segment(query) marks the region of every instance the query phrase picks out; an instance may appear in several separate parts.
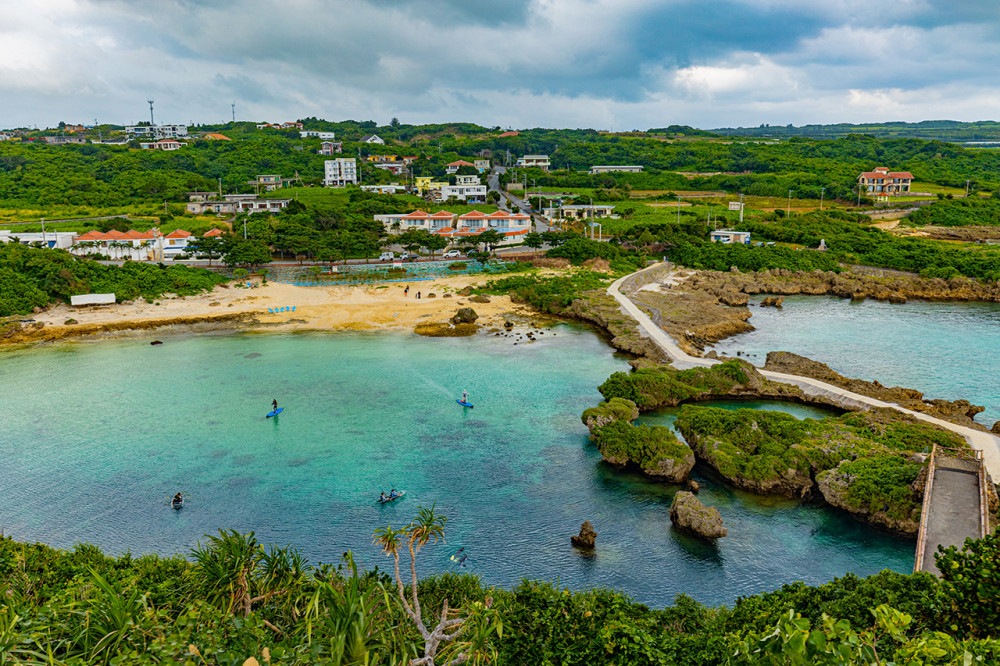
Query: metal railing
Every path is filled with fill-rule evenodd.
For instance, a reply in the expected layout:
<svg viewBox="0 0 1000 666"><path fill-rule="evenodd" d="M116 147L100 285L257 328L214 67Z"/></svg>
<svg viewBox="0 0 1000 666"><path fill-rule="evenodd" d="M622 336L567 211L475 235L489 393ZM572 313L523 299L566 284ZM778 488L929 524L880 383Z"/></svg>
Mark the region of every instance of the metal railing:
<svg viewBox="0 0 1000 666"><path fill-rule="evenodd" d="M937 445L933 444L928 465L927 478L924 489L924 493L921 510L921 517L918 535L914 568L914 573L921 571L923 567L924 554L926 547L926 531L930 506L930 499L932 494L936 463Z"/></svg>

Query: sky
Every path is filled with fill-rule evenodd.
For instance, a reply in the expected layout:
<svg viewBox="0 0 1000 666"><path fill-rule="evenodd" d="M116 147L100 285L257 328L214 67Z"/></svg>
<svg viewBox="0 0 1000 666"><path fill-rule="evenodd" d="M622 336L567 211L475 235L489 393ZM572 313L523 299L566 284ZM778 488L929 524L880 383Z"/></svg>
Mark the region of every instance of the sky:
<svg viewBox="0 0 1000 666"><path fill-rule="evenodd" d="M149 119L148 98L153 98L156 123L218 123L230 120L234 101L237 120L279 122L308 117L423 123L468 122L507 128L580 127L619 131L681 124L700 128L817 123L1000 119L1000 1L985 0L282 0L0 0L0 127L48 127L63 122L131 124Z"/></svg>

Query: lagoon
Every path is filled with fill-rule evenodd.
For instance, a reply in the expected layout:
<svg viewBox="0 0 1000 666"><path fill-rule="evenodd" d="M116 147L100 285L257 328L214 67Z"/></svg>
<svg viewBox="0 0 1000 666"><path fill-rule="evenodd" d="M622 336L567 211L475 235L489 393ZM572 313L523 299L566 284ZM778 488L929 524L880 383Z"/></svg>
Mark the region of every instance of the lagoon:
<svg viewBox="0 0 1000 666"><path fill-rule="evenodd" d="M829 508L749 495L697 474L703 502L719 507L731 535L712 547L674 532L667 513L677 488L605 466L580 421L581 411L601 400L596 388L612 371L628 369L627 362L590 329L564 323L546 329L536 343L513 345L510 339L479 335L467 338L423 338L405 333L176 335L157 347L140 337L0 352L0 382L7 406L0 446L0 481L6 500L0 508L0 529L18 539L66 547L87 540L112 553L185 553L205 534L224 528L255 531L260 541L295 545L312 561L334 561L350 548L366 568L390 564L370 542L376 526L405 524L420 506L433 504L449 517L447 545L427 549L422 574L450 570L449 555L463 545L470 555L462 571L479 575L487 583L513 587L523 578L547 580L575 589L603 586L621 589L642 602L662 607L684 592L705 603L718 604L800 579L814 585L850 571L864 576L888 568L906 572L912 568L914 542L887 536ZM568 541L588 519L598 532L597 557L583 557ZM408 491L405 498L380 507L375 499L393 486ZM179 489L190 494L184 510L173 512L166 502ZM286 409L277 419L264 419L273 397ZM464 410L454 402L467 389L476 408Z"/></svg>
<svg viewBox="0 0 1000 666"><path fill-rule="evenodd" d="M734 355L741 350L753 364L763 365L768 351L789 351L825 363L845 376L878 381L887 386L901 386L925 392L925 398L964 399L987 409L975 419L988 427L1000 418L1000 392L997 388L996 378L1000 369L1000 304L913 301L897 304L868 300L857 302L830 296L791 296L786 298L782 308L756 308L759 298L753 298L751 323L757 330L726 339L713 347L719 354Z"/></svg>

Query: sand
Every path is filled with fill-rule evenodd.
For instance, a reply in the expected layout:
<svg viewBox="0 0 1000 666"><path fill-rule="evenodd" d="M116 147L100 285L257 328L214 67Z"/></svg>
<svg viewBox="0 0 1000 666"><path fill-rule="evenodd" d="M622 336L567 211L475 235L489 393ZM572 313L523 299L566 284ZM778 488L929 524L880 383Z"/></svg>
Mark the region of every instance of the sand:
<svg viewBox="0 0 1000 666"><path fill-rule="evenodd" d="M458 276L409 284L409 295L403 293L407 283L395 283L354 286L319 286L301 287L273 282L253 288L239 288L230 285L217 287L211 292L196 296L178 297L167 295L152 304L143 300L107 306L72 307L60 304L32 317L46 326L37 332L37 339L53 339L113 330L148 329L159 325L184 324L215 320L226 321L230 327L275 330L365 330L413 329L418 323L447 321L460 307L471 306L481 318L476 323L487 326L501 326L505 315L531 316L534 311L511 302L508 296L490 296L491 303L471 303L456 293L465 287L483 283L482 276ZM293 306L296 311L273 314L267 310ZM66 325L66 319L75 319L78 324Z"/></svg>

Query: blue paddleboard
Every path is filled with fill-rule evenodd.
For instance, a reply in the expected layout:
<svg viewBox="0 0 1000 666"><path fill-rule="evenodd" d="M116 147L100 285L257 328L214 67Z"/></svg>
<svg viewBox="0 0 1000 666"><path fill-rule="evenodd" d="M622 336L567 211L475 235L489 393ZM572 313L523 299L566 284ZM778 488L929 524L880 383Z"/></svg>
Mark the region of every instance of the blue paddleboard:
<svg viewBox="0 0 1000 666"><path fill-rule="evenodd" d="M475 407L471 404L460 399L456 399L456 402L464 407L474 408L472 407Z"/></svg>
<svg viewBox="0 0 1000 666"><path fill-rule="evenodd" d="M276 416L282 412L284 408L283 407L279 407L278 409L271 412L266 415L266 418L270 418Z"/></svg>

